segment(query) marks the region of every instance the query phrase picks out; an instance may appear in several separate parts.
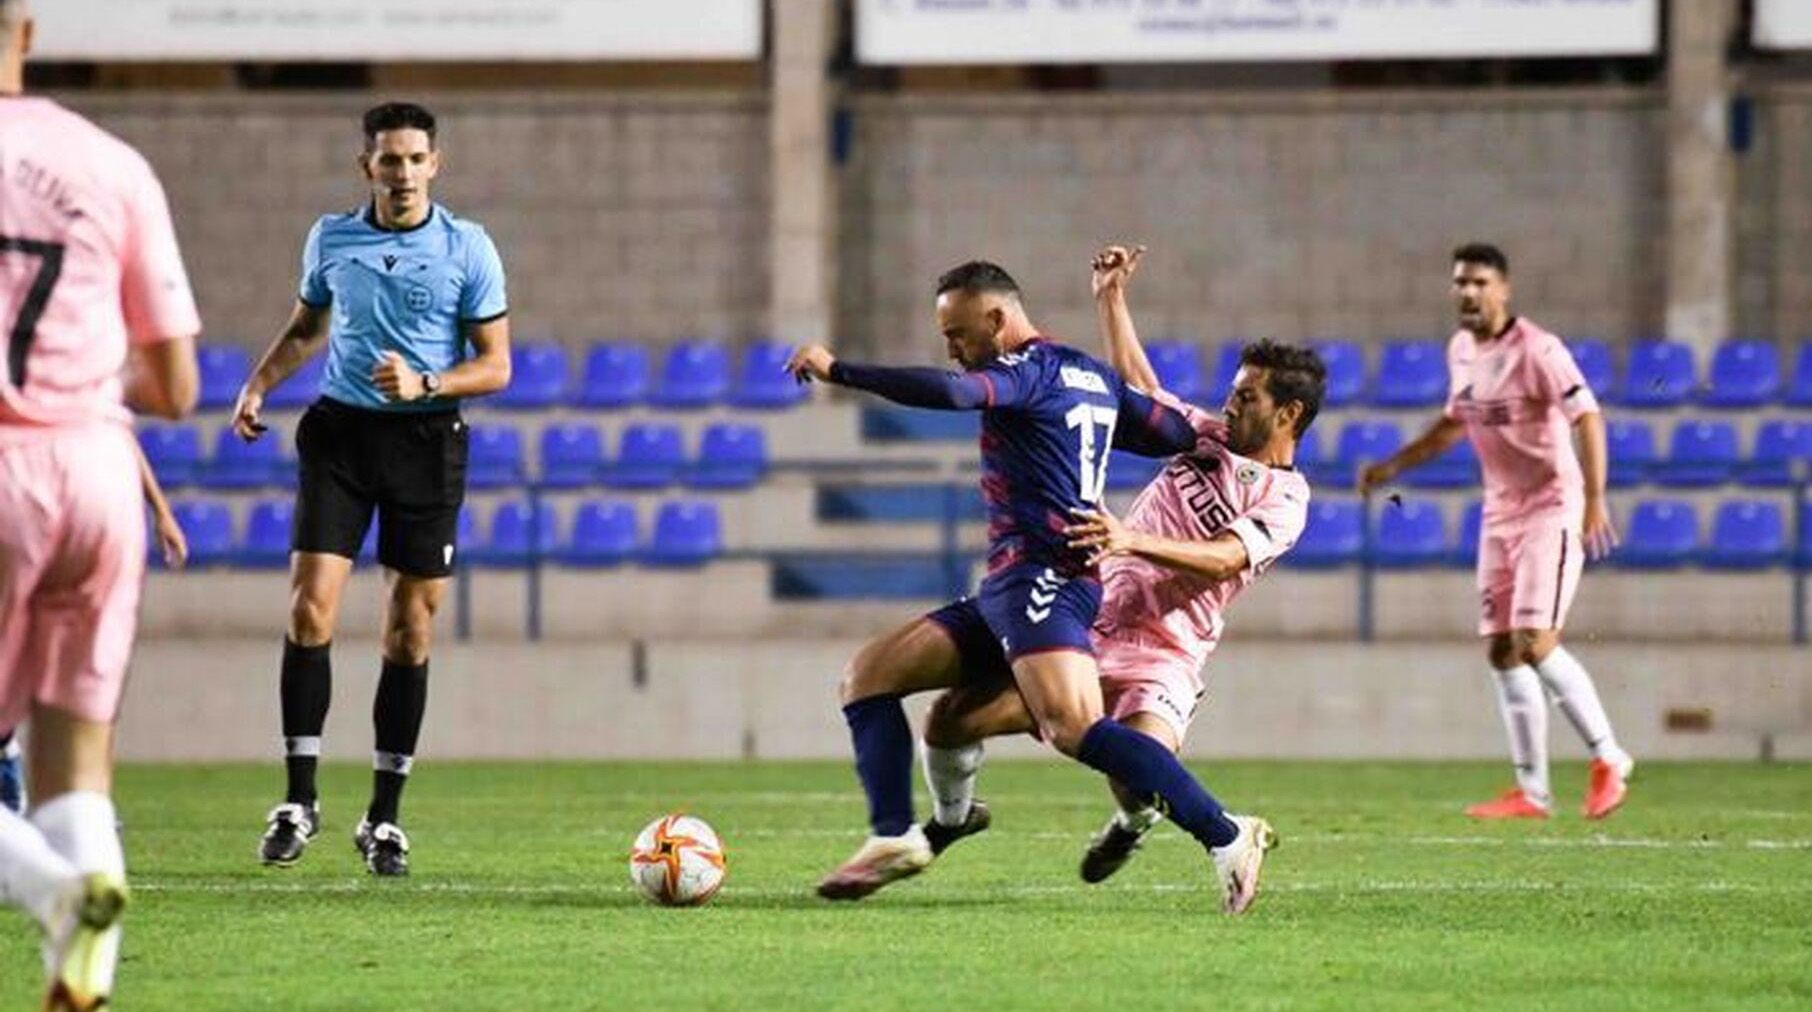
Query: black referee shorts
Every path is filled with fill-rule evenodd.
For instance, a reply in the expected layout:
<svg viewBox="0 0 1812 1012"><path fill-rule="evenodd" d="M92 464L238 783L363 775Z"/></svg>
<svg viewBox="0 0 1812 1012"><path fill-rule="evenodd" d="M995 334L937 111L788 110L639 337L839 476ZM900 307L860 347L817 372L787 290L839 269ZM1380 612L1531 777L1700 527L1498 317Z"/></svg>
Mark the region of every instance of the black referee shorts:
<svg viewBox="0 0 1812 1012"><path fill-rule="evenodd" d="M305 412L295 432L300 475L291 549L356 558L375 510L378 521L377 555L381 565L409 576L429 578L451 575L459 511L464 500L469 434L457 408L428 412L382 411L356 407L323 397Z"/></svg>

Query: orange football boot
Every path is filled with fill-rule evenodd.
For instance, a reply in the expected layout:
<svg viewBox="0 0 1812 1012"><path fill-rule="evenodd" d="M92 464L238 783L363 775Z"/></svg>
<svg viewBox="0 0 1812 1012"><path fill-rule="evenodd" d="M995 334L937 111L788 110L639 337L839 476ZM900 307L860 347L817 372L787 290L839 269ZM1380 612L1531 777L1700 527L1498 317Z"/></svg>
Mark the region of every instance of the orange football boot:
<svg viewBox="0 0 1812 1012"><path fill-rule="evenodd" d="M1479 819L1546 819L1550 817L1550 809L1531 800L1521 788L1517 787L1507 791L1494 800L1473 805L1464 810L1467 816Z"/></svg>
<svg viewBox="0 0 1812 1012"><path fill-rule="evenodd" d="M1627 781L1628 769L1599 759L1594 759L1590 766L1589 786L1583 808L1585 818L1596 820L1606 818L1623 803L1627 794Z"/></svg>

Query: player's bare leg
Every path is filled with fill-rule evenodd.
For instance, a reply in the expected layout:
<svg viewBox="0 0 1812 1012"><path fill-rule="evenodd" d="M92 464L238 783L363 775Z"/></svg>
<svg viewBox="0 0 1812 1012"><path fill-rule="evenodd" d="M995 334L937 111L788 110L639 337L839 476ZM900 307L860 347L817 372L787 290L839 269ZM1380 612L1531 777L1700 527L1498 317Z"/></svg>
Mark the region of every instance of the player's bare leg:
<svg viewBox="0 0 1812 1012"><path fill-rule="evenodd" d="M319 831L320 821L316 777L324 725L331 699L331 647L345 587L354 565L351 559L330 553L293 551L291 558L290 608L283 652L280 684L287 787L285 800L270 810L259 846L260 861L269 866L287 867L299 861L308 843Z"/></svg>
<svg viewBox="0 0 1812 1012"><path fill-rule="evenodd" d="M1219 804L1161 743L1114 720L1104 718L1098 668L1093 657L1080 652L1056 651L1019 657L1012 665L1016 684L1044 739L1060 751L1121 782L1135 792L1159 797L1169 817L1208 849L1220 886L1224 912L1237 914L1247 911L1256 898L1264 855L1277 844L1277 836L1265 819L1228 815Z"/></svg>
<svg viewBox="0 0 1812 1012"><path fill-rule="evenodd" d="M28 769L32 793L41 800L31 818L46 844L67 863L70 875L60 886L48 911L44 955L49 981L45 1002L46 1009L93 1009L103 1007L111 993L120 942L118 922L127 901L126 874L111 792L112 725L80 719L56 708L41 705L33 708Z"/></svg>
<svg viewBox="0 0 1812 1012"><path fill-rule="evenodd" d="M414 577L385 568L387 592L384 620L383 663L373 710L375 740L372 800L353 837L370 873L382 876L407 875L410 843L400 826L400 799L411 769L425 710L433 622L451 579L443 577Z"/></svg>
<svg viewBox="0 0 1812 1012"><path fill-rule="evenodd" d="M955 643L942 627L922 617L873 640L860 649L846 669L838 689L855 748L858 773L869 799L871 835L856 853L820 882L817 894L828 899L860 899L889 884L922 871L932 860L932 851L923 831L914 822L911 803L912 735L899 700L907 694L954 686L961 676L961 658Z"/></svg>
<svg viewBox="0 0 1812 1012"><path fill-rule="evenodd" d="M1593 754L1588 791L1581 811L1589 819L1602 819L1621 806L1627 794L1627 781L1635 765L1633 758L1619 746L1591 676L1562 644L1559 630L1516 630L1515 643L1525 662L1535 670L1552 699Z"/></svg>
<svg viewBox="0 0 1812 1012"><path fill-rule="evenodd" d="M1163 818L1152 797L1137 794L1118 782L1110 780L1109 787L1119 807L1106 825L1091 839L1080 864L1080 874L1085 882L1098 883L1110 877L1128 862L1141 844L1144 836ZM1181 743L1170 723L1153 712L1135 712L1121 719L1122 723L1160 742L1173 753L1179 752Z"/></svg>

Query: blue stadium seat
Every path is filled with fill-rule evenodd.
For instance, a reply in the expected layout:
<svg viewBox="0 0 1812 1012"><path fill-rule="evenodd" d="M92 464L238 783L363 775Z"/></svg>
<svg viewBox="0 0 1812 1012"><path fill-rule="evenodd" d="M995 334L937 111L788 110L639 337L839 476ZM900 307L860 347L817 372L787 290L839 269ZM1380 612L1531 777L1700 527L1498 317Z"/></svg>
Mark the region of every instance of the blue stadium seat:
<svg viewBox="0 0 1812 1012"><path fill-rule="evenodd" d="M650 403L662 407L680 409L700 408L712 406L722 401L729 388L729 362L727 350L719 343L695 340L681 342L670 347L663 362L659 379L651 393Z"/></svg>
<svg viewBox="0 0 1812 1012"><path fill-rule="evenodd" d="M1192 401L1201 396L1206 386L1204 379L1199 345L1186 341L1153 342L1146 346L1146 353L1161 386L1181 400Z"/></svg>
<svg viewBox="0 0 1812 1012"><path fill-rule="evenodd" d="M1453 447L1439 457L1421 467L1404 472L1402 476L1403 483L1414 488L1455 488L1476 486L1480 481L1478 457L1470 439L1462 437Z"/></svg>
<svg viewBox="0 0 1812 1012"><path fill-rule="evenodd" d="M723 551L720 519L717 507L712 502L697 500L674 500L662 504L655 519L653 534L640 560L646 565L661 567L679 567L700 565L718 556Z"/></svg>
<svg viewBox="0 0 1812 1012"><path fill-rule="evenodd" d="M1625 567L1649 569L1677 567L1691 562L1697 552L1699 541L1699 526L1696 512L1688 501L1674 499L1640 501L1635 507L1622 543L1614 552L1613 559Z"/></svg>
<svg viewBox="0 0 1812 1012"><path fill-rule="evenodd" d="M251 489L288 484L293 473L282 452L283 434L281 427L273 426L258 439L248 443L237 436L230 426L222 426L216 433L212 457L203 469L200 484L215 489Z"/></svg>
<svg viewBox="0 0 1812 1012"><path fill-rule="evenodd" d="M649 386L649 358L646 349L641 346L621 343L600 343L592 346L587 353L580 383L574 393L574 406L602 409L620 409L640 404L646 399Z"/></svg>
<svg viewBox="0 0 1812 1012"><path fill-rule="evenodd" d="M1732 478L1740 457L1737 432L1730 422L1688 419L1677 423L1672 434L1669 457L1653 466L1651 474L1654 480L1666 485L1678 487L1704 487L1723 484Z"/></svg>
<svg viewBox="0 0 1812 1012"><path fill-rule="evenodd" d="M1805 478L1812 477L1812 423L1791 419L1776 419L1765 420L1757 431L1754 450L1749 460L1738 467L1738 474L1745 483L1759 487L1785 487Z"/></svg>
<svg viewBox="0 0 1812 1012"><path fill-rule="evenodd" d="M1801 340L1796 356L1792 374L1783 395L1783 401L1790 406L1801 407L1812 407L1812 339Z"/></svg>
<svg viewBox="0 0 1812 1012"><path fill-rule="evenodd" d="M199 430L194 426L179 424L159 424L142 427L138 433L139 443L159 482L168 488L192 484L198 480L203 467L202 443Z"/></svg>
<svg viewBox="0 0 1812 1012"><path fill-rule="evenodd" d="M1366 381L1366 362L1362 348L1357 342L1346 340L1326 340L1313 343L1313 347L1321 355L1327 370L1327 383L1323 403L1323 408L1339 408L1359 403L1364 396Z"/></svg>
<svg viewBox="0 0 1812 1012"><path fill-rule="evenodd" d="M1696 385L1696 374L1691 347L1679 342L1656 340L1638 341L1630 350L1621 404L1638 408L1670 408L1684 404L1691 396Z"/></svg>
<svg viewBox="0 0 1812 1012"><path fill-rule="evenodd" d="M634 504L625 500L590 499L580 502L574 514L570 536L554 550L554 559L562 564L587 567L610 566L627 562L634 557L639 542L637 514Z"/></svg>
<svg viewBox="0 0 1812 1012"><path fill-rule="evenodd" d="M1384 346L1372 395L1372 404L1382 407L1424 407L1443 404L1448 392L1448 380L1444 349L1439 343L1424 341L1391 341Z"/></svg>
<svg viewBox="0 0 1812 1012"><path fill-rule="evenodd" d="M1768 501L1733 500L1720 504L1714 515L1710 539L1700 556L1701 563L1710 568L1729 570L1749 570L1769 568L1787 562L1789 555L1786 525L1781 507Z"/></svg>
<svg viewBox="0 0 1812 1012"><path fill-rule="evenodd" d="M476 489L490 489L514 486L522 483L525 477L523 437L518 429L509 424L480 424L469 426L469 441L467 479L468 487Z"/></svg>
<svg viewBox="0 0 1812 1012"><path fill-rule="evenodd" d="M1292 465L1298 470L1306 474L1313 473L1323 462L1323 447L1320 427L1312 424L1308 430L1298 440Z"/></svg>
<svg viewBox="0 0 1812 1012"><path fill-rule="evenodd" d="M472 544L464 553L467 560L478 565L497 567L520 567L528 564L533 556L550 557L559 545L559 518L551 503L544 500L531 501L525 498L502 501L492 512L487 536Z"/></svg>
<svg viewBox="0 0 1812 1012"><path fill-rule="evenodd" d="M744 348L739 359L735 383L730 398L731 405L753 409L784 409L803 403L810 395L810 388L797 382L784 368L792 350L786 343L771 341L758 341Z"/></svg>
<svg viewBox="0 0 1812 1012"><path fill-rule="evenodd" d="M698 459L690 471L688 483L696 489L739 489L751 487L764 477L768 464L768 453L765 432L757 425L724 422L711 424L702 434Z"/></svg>
<svg viewBox="0 0 1812 1012"><path fill-rule="evenodd" d="M1714 408L1748 408L1772 403L1780 392L1781 381L1779 356L1774 345L1765 341L1750 339L1725 342L1718 347L1712 360L1707 387L1700 396L1700 403Z"/></svg>
<svg viewBox="0 0 1812 1012"><path fill-rule="evenodd" d="M1597 339L1581 339L1568 343L1570 351L1588 386L1602 403L1614 403L1621 394L1621 385L1617 379L1615 360L1609 344Z"/></svg>
<svg viewBox="0 0 1812 1012"><path fill-rule="evenodd" d="M1482 529L1482 501L1474 500L1467 504L1462 512L1458 535L1446 559L1452 567L1464 569L1474 569L1477 564L1477 555Z"/></svg>
<svg viewBox="0 0 1812 1012"><path fill-rule="evenodd" d="M501 408L535 410L555 407L566 399L569 380L568 363L564 348L554 343L526 343L514 344L510 350L511 366L511 380L507 387L493 396L489 403Z"/></svg>
<svg viewBox="0 0 1812 1012"><path fill-rule="evenodd" d="M260 568L275 568L288 565L294 509L292 500L286 499L261 499L253 504L235 556L236 565Z"/></svg>
<svg viewBox="0 0 1812 1012"><path fill-rule="evenodd" d="M1142 488L1166 466L1166 460L1149 458L1119 450L1111 451L1107 474L1107 488L1112 491L1120 491Z"/></svg>
<svg viewBox="0 0 1812 1012"><path fill-rule="evenodd" d="M320 395L327 357L324 352L310 357L277 387L266 395L265 406L270 409L279 410L303 408L313 403Z"/></svg>
<svg viewBox="0 0 1812 1012"><path fill-rule="evenodd" d="M251 364L250 356L243 348L233 345L202 345L197 350L200 383L198 407L204 410L230 407L235 401L239 390L249 375Z"/></svg>
<svg viewBox="0 0 1812 1012"><path fill-rule="evenodd" d="M677 482L686 463L682 433L677 425L661 422L639 422L628 425L622 432L616 461L605 470L607 483L618 488L660 488Z"/></svg>
<svg viewBox="0 0 1812 1012"><path fill-rule="evenodd" d="M1659 455L1653 427L1647 421L1624 419L1610 421L1607 427L1607 450L1609 457L1608 484L1612 487L1630 487L1647 481Z"/></svg>
<svg viewBox="0 0 1812 1012"><path fill-rule="evenodd" d="M1311 501L1305 528L1295 547L1283 557L1288 565L1309 568L1328 568L1340 566L1359 561L1365 541L1362 526L1362 512L1358 502L1348 499Z"/></svg>
<svg viewBox="0 0 1812 1012"><path fill-rule="evenodd" d="M539 450L541 485L553 488L580 488L600 482L603 476L605 460L603 439L598 426L586 423L551 424L542 430Z"/></svg>
<svg viewBox="0 0 1812 1012"><path fill-rule="evenodd" d="M1322 462L1314 476L1323 483L1345 488L1353 486L1358 467L1363 463L1374 463L1386 459L1402 445L1403 437L1400 427L1394 422L1362 419L1347 422L1341 431L1334 459Z"/></svg>
<svg viewBox="0 0 1812 1012"><path fill-rule="evenodd" d="M235 549L232 511L225 501L214 499L185 499L172 502L172 512L183 531L189 547L188 568L200 568L225 564L232 561ZM161 557L153 537L148 547L157 560L156 564L161 566Z"/></svg>
<svg viewBox="0 0 1812 1012"><path fill-rule="evenodd" d="M1438 503L1431 500L1410 498L1403 500L1400 507L1388 501L1379 504L1371 551L1372 562L1385 568L1407 568L1443 563L1449 550L1444 517Z"/></svg>
<svg viewBox="0 0 1812 1012"><path fill-rule="evenodd" d="M1233 387L1240 364L1240 358L1244 343L1239 340L1231 340L1222 344L1216 358L1215 372L1211 383L1198 402L1209 409L1216 409L1225 403Z"/></svg>

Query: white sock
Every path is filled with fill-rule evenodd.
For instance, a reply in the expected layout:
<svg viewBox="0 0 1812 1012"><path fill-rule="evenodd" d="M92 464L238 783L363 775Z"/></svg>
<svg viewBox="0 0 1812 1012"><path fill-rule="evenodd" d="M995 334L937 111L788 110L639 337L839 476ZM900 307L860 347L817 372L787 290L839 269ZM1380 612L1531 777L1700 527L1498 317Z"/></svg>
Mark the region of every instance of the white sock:
<svg viewBox="0 0 1812 1012"><path fill-rule="evenodd" d="M1123 829L1137 835L1143 835L1156 825L1162 818L1161 814L1154 806L1145 806L1135 811L1129 811L1123 808L1116 811L1114 821Z"/></svg>
<svg viewBox="0 0 1812 1012"><path fill-rule="evenodd" d="M1518 785L1532 802L1545 806L1551 803L1548 779L1547 737L1548 710L1540 679L1534 669L1525 664L1506 670L1493 670L1499 705L1506 729Z"/></svg>
<svg viewBox="0 0 1812 1012"><path fill-rule="evenodd" d="M1619 746L1591 676L1575 657L1562 646L1557 645L1535 668L1563 713L1595 756L1608 762L1620 763L1629 757Z"/></svg>
<svg viewBox="0 0 1812 1012"><path fill-rule="evenodd" d="M934 819L944 826L959 826L968 818L974 795L974 785L983 760L984 750L980 742L953 749L937 748L923 742L922 757L923 772L934 803Z"/></svg>
<svg viewBox="0 0 1812 1012"><path fill-rule="evenodd" d="M49 927L58 900L78 877L78 873L68 860L55 851L36 826L7 809L0 807L0 899L28 911L42 925Z"/></svg>
<svg viewBox="0 0 1812 1012"><path fill-rule="evenodd" d="M100 872L124 877L125 867L114 805L106 795L89 791L75 791L58 796L34 810L32 820L52 848L83 874Z"/></svg>
<svg viewBox="0 0 1812 1012"><path fill-rule="evenodd" d="M7 759L19 759L23 752L16 732L10 736L6 738L4 745L0 745L0 758Z"/></svg>

